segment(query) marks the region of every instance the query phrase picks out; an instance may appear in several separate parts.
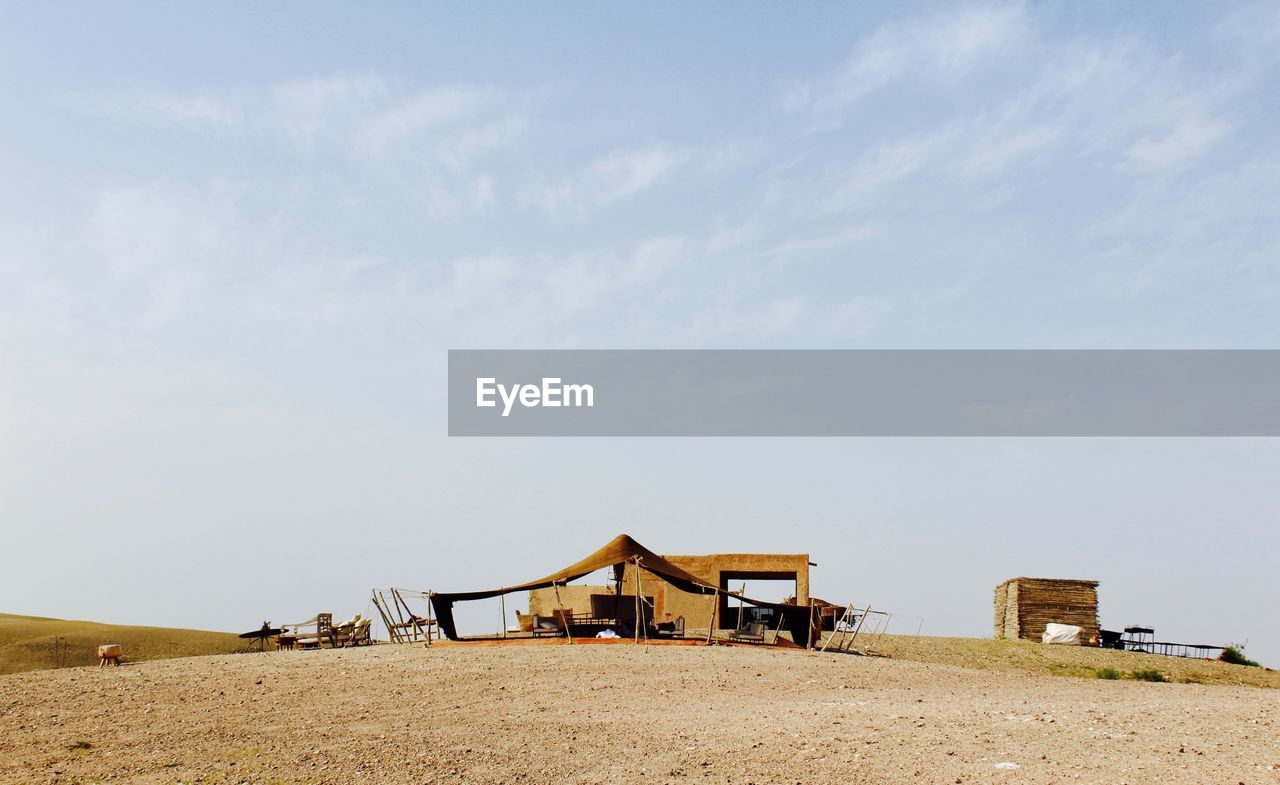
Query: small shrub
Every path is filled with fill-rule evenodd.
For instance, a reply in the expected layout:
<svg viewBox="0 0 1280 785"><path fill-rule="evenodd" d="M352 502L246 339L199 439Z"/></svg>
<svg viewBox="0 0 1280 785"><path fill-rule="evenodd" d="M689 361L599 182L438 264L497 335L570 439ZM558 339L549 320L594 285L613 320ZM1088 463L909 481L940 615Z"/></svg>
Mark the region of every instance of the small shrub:
<svg viewBox="0 0 1280 785"><path fill-rule="evenodd" d="M1243 665L1253 667L1260 667L1259 663L1244 656L1244 646L1240 644L1233 644L1228 645L1222 652L1218 658L1222 661L1231 664Z"/></svg>
<svg viewBox="0 0 1280 785"><path fill-rule="evenodd" d="M1141 669L1131 672L1131 679L1150 682L1164 682L1167 680L1160 671L1153 669Z"/></svg>
<svg viewBox="0 0 1280 785"><path fill-rule="evenodd" d="M1122 677L1120 672L1112 668L1102 668L1100 669L1095 669L1094 674L1096 679L1111 680L1118 680Z"/></svg>

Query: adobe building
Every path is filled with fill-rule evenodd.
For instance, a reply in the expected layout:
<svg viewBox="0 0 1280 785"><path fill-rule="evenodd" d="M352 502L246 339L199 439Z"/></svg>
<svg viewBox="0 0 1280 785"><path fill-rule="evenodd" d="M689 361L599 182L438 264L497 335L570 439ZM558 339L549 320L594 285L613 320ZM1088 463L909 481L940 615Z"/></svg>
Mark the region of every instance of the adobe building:
<svg viewBox="0 0 1280 785"><path fill-rule="evenodd" d="M646 570L639 570L641 595L652 612L653 622L671 622L683 617L686 628L706 630L713 619L715 629L734 629L739 623L739 604L731 594L744 582L765 580L794 582L793 603L800 606L809 605L809 554L734 554L682 555L663 555L664 559L707 584L722 589L719 595L697 594L686 592ZM552 616L558 608L599 617L634 619L637 572L633 563L626 563L621 574L621 592L613 585L567 585L534 589L529 591L529 615Z"/></svg>

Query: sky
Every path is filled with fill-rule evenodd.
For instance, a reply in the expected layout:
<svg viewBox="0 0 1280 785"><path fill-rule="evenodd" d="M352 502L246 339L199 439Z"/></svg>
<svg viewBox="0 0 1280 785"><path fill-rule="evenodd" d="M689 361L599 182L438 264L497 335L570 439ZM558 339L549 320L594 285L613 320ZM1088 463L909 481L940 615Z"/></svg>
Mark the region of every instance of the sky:
<svg viewBox="0 0 1280 785"><path fill-rule="evenodd" d="M659 553L810 552L813 594L922 617L925 634L990 636L994 585L1020 575L1099 579L1102 626L1151 625L1162 640L1246 644L1251 657L1280 664L1273 600L1280 592L1280 442L1266 439L450 439L446 434L446 351L451 348L896 348L963 349L1280 348L1280 5L1034 4L385 4L374 11L335 4L0 4L0 612L227 630L366 609L370 586L466 591L534 577L573 561L624 530ZM496 628L497 606L461 617L477 633Z"/></svg>

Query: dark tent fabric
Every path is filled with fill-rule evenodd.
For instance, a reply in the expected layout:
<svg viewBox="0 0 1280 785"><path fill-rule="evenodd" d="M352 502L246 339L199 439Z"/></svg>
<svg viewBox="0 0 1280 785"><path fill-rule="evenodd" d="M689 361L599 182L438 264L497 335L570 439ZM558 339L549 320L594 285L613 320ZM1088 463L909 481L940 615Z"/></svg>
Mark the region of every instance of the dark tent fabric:
<svg viewBox="0 0 1280 785"><path fill-rule="evenodd" d="M640 568L659 576L682 591L697 594L711 594L719 592L718 588L691 574L646 548L628 535L620 534L604 546L576 563L543 578L512 586L471 592L431 593L431 602L441 631L451 640L461 640L457 633L452 609L456 602L485 599L511 593L548 587L576 580L598 570L638 559ZM743 601L754 606L773 608L780 612L795 643L808 647L812 623L811 607L764 602L742 597Z"/></svg>

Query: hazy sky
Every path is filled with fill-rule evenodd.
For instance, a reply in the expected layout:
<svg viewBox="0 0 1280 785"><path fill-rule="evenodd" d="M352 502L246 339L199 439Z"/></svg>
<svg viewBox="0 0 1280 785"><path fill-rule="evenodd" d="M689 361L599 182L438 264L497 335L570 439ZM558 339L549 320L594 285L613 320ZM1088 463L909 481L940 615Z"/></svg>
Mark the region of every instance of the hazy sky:
<svg viewBox="0 0 1280 785"><path fill-rule="evenodd" d="M236 630L313 615L363 611L371 585L464 590L529 578L574 560L622 530L662 553L777 550L813 553L815 594L924 616L926 633L990 635L993 586L1018 574L1100 579L1103 626L1154 624L1161 639L1211 643L1249 640L1249 654L1277 664L1280 441L1257 439L744 439L448 440L444 375L447 348L1280 348L1280 5L969 5L761 4L382 6L3 3L0 14L0 611ZM494 629L497 608L472 611L476 632Z"/></svg>

